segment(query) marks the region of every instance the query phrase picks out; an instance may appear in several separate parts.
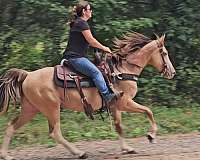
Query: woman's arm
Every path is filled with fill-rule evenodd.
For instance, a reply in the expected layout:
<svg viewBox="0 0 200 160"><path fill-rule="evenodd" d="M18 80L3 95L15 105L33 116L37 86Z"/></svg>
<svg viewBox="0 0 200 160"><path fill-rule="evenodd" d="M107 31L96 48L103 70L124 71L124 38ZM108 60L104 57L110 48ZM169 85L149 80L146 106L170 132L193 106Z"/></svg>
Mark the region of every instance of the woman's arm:
<svg viewBox="0 0 200 160"><path fill-rule="evenodd" d="M89 44L93 47L98 48L106 52L111 53L112 53L112 52L109 47L104 46L95 39L92 34L90 30L85 30L83 31L82 32L82 33Z"/></svg>

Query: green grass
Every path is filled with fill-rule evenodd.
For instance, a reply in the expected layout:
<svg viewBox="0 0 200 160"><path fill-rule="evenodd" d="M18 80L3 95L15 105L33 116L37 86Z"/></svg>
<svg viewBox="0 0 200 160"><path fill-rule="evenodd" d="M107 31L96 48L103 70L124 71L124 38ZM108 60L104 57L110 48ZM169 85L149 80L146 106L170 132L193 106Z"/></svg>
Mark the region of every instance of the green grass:
<svg viewBox="0 0 200 160"><path fill-rule="evenodd" d="M73 142L81 140L107 139L117 139L117 135L108 118L103 121L101 120L99 115L96 115L94 121L90 120L82 113L75 112L64 110L61 114L61 127L63 135L66 138L70 141ZM182 108L175 108L157 107L152 108L155 118L157 122L159 131L158 130L158 135L180 133L200 132L200 107ZM55 141L48 137L48 124L46 119L39 113L32 121L17 131L15 135L12 140L12 147L23 145L46 144L50 147L55 145ZM149 123L147 118L144 114L128 113L123 113L123 126L125 133L125 137L133 137L144 136L147 132L149 127ZM3 135L8 121L16 116L18 112L11 109L8 113L0 118L0 143L2 143ZM106 116L106 114L103 115Z"/></svg>

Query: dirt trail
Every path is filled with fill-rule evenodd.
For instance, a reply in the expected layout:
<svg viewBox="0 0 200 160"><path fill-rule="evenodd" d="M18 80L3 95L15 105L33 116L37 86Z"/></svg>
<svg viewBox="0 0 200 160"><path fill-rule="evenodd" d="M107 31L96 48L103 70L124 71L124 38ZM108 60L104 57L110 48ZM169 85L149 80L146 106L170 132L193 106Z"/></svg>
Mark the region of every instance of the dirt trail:
<svg viewBox="0 0 200 160"><path fill-rule="evenodd" d="M83 141L75 143L77 147L84 150L88 152L89 156L88 160L147 160L200 160L200 133L195 133L191 134L183 134L157 137L157 144L149 144L146 138L144 137L139 138L127 139L127 141L139 154L126 155L122 155L119 148L118 141L105 140L101 141ZM77 160L77 158L72 155L61 146L57 145L58 146L52 148L48 148L44 146L40 146L29 148L23 148L15 149L10 151L10 155L14 156L18 160Z"/></svg>

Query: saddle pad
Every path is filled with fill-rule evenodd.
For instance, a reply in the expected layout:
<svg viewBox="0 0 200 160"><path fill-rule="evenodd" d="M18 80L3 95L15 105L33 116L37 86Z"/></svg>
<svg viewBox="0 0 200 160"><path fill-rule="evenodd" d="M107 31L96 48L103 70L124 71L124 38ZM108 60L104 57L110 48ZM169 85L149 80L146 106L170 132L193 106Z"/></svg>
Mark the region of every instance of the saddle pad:
<svg viewBox="0 0 200 160"><path fill-rule="evenodd" d="M64 79L66 79L66 87L69 88L76 88L76 85L74 81L69 75L70 74L71 76L75 76L76 75L80 76L80 81L81 87L85 87L86 88L91 87L95 87L95 85L93 81L89 78L85 76L85 77L82 75L78 75L78 74L74 72L70 69L69 68L58 65L54 67L54 83L58 86L64 88ZM62 68L66 70L63 72ZM65 72L65 77L64 75Z"/></svg>

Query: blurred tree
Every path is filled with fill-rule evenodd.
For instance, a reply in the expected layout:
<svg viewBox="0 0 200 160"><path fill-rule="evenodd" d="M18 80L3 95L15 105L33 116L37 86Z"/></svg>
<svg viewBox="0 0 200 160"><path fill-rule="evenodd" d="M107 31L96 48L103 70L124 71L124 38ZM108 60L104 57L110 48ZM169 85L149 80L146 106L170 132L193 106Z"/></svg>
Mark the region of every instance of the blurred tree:
<svg viewBox="0 0 200 160"><path fill-rule="evenodd" d="M162 34L166 33L166 45L172 60L176 67L177 73L175 80L171 81L167 81L161 78L150 68L145 69L142 76L139 81L139 93L136 99L142 101L153 103L158 102L157 105L174 106L182 104L183 105L200 104L199 96L200 90L200 32L199 28L200 24L200 2L197 0L176 0L172 1L168 0L97 0L91 0L93 11L93 17L90 22L92 30L96 38L103 43L112 47L111 41L115 36L120 37L127 32L132 31L140 32L150 37L153 37L153 33ZM78 0L65 0L61 1L57 0L14 0L10 1L4 0L0 0L0 73L12 67L22 68L29 70L33 70L48 66L52 66L59 63L62 53L67 44L68 34L69 28L66 21L69 17L70 6L73 6Z"/></svg>

